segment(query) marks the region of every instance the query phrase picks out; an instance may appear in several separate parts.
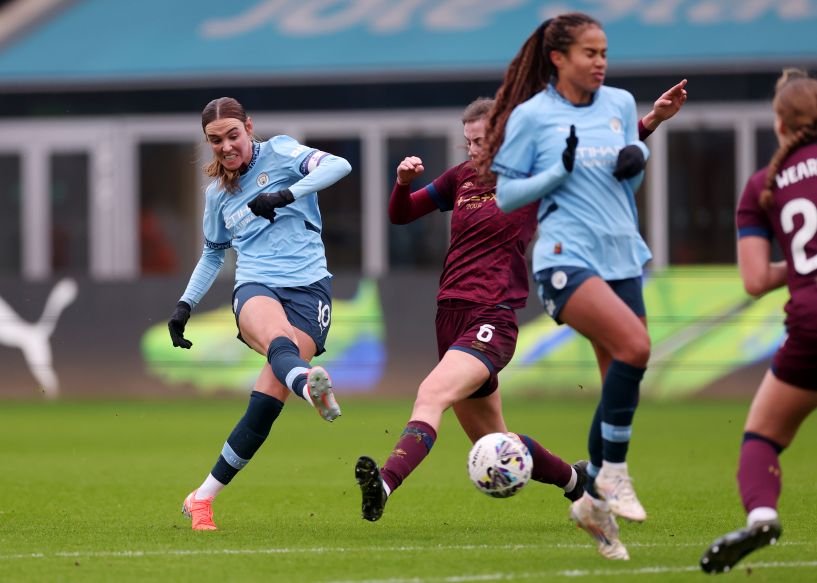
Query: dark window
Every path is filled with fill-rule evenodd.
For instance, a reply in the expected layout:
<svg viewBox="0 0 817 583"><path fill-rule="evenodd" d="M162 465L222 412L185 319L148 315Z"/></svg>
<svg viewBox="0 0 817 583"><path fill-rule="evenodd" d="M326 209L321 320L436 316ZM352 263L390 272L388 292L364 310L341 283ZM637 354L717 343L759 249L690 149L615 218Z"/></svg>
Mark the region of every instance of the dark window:
<svg viewBox="0 0 817 583"><path fill-rule="evenodd" d="M389 263L394 268L438 268L442 266L449 240L449 220L448 213L433 212L428 215L407 225L393 225L389 223L388 237L389 241ZM417 156L423 160L425 172L411 184L412 190L418 190L431 182L448 168L447 159L448 141L443 137L389 138L387 146L387 182L384 186L383 196L388 200L396 178L396 167L406 156ZM384 220L389 221L387 215Z"/></svg>
<svg viewBox="0 0 817 583"><path fill-rule="evenodd" d="M768 165L771 159L778 147L778 142L775 134L773 128L763 128L756 131L756 170Z"/></svg>
<svg viewBox="0 0 817 583"><path fill-rule="evenodd" d="M21 275L21 250L22 246L21 233L21 160L19 155L3 154L0 157L0 175L2 179L0 183L0 231L3 243L0 247L0 275Z"/></svg>
<svg viewBox="0 0 817 583"><path fill-rule="evenodd" d="M668 144L669 168L668 174L670 246L669 260L673 264L731 264L736 260L734 218L736 194L735 173L735 133L730 130L698 130L694 131L670 131Z"/></svg>
<svg viewBox="0 0 817 583"><path fill-rule="evenodd" d="M334 185L320 192L318 198L323 225L322 237L325 245L328 268L330 272L347 271L357 273L362 272L362 179L363 175L361 145L359 138L338 138L324 139L317 137L307 137L302 141L306 145L342 157L348 161L352 167L351 173Z"/></svg>
<svg viewBox="0 0 817 583"><path fill-rule="evenodd" d="M139 230L140 274L145 275L156 275L186 273L199 257L203 246L200 211L204 194L200 190L198 178L204 162L197 159L197 147L190 143L141 143L139 149Z"/></svg>
<svg viewBox="0 0 817 583"><path fill-rule="evenodd" d="M79 274L87 274L89 270L89 155L85 153L60 153L50 156L50 179L52 238L51 268L54 274L66 273Z"/></svg>

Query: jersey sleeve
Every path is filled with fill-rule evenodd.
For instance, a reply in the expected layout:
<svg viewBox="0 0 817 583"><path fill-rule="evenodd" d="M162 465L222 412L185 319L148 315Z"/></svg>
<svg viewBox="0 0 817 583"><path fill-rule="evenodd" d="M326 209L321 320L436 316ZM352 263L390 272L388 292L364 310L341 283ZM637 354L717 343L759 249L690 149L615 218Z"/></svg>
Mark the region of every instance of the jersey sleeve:
<svg viewBox="0 0 817 583"><path fill-rule="evenodd" d="M216 249L225 249L231 246L232 235L228 229L220 212L219 195L215 186L211 185L207 190L205 196L205 207L203 217L203 231L205 242L205 247Z"/></svg>
<svg viewBox="0 0 817 583"><path fill-rule="evenodd" d="M180 299L185 302L193 308L199 303L215 281L218 274L224 263L225 249L213 249L205 245L201 256Z"/></svg>
<svg viewBox="0 0 817 583"><path fill-rule="evenodd" d="M749 236L758 236L768 239L773 239L773 231L770 219L760 203L760 196L765 180L766 169L764 168L753 175L748 181L741 195L736 213L736 225L738 238Z"/></svg>
<svg viewBox="0 0 817 583"><path fill-rule="evenodd" d="M461 166L457 166L449 169L425 187L430 197L434 202L439 210L445 212L453 209L458 185L458 174Z"/></svg>
<svg viewBox="0 0 817 583"><path fill-rule="evenodd" d="M277 136L271 140L276 159L280 165L290 176L289 187L295 199L320 191L332 185L351 172L351 165L345 159L299 143L289 136Z"/></svg>
<svg viewBox="0 0 817 583"><path fill-rule="evenodd" d="M431 212L437 208L435 203L430 196L426 186L418 191L411 192L409 184L403 185L395 182L389 201L388 210L390 221L394 224L400 225L409 223Z"/></svg>
<svg viewBox="0 0 817 583"><path fill-rule="evenodd" d="M310 170L310 162L316 165L319 160L313 160L313 155L317 153L324 154L313 148L301 144L293 138L287 135L278 135L269 140L275 158L276 164L279 168L285 169L291 175L293 182L298 180L308 174Z"/></svg>
<svg viewBox="0 0 817 583"><path fill-rule="evenodd" d="M626 143L628 145L636 145L642 150L645 160L649 159L649 150L641 139L640 132L640 120L638 119L636 105L634 97L628 92L624 92L625 97L622 114Z"/></svg>
<svg viewBox="0 0 817 583"><path fill-rule="evenodd" d="M207 189L205 196L205 207L203 221L204 243L202 254L193 272L181 299L186 302L193 308L198 304L214 282L224 262L225 250L232 246L232 237L224 222L219 209L219 195L215 183Z"/></svg>
<svg viewBox="0 0 817 583"><path fill-rule="evenodd" d="M506 125L504 138L501 146L494 158L491 168L493 172L512 178L524 178L530 176L536 159L536 141L533 134L538 126L527 114L527 109L517 107L511 114Z"/></svg>

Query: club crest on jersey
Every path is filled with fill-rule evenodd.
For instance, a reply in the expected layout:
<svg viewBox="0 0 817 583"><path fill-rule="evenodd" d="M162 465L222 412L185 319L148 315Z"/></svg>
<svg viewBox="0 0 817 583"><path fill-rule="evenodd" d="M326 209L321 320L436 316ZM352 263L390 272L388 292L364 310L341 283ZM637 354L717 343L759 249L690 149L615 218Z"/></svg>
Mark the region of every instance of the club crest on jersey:
<svg viewBox="0 0 817 583"><path fill-rule="evenodd" d="M267 174L262 172L262 173L258 175L256 182L259 187L263 187L267 185L269 182L269 178Z"/></svg>
<svg viewBox="0 0 817 583"><path fill-rule="evenodd" d="M567 276L565 272L560 270L553 273L551 277L551 284L554 289L559 290L564 289L567 283Z"/></svg>
<svg viewBox="0 0 817 583"><path fill-rule="evenodd" d="M460 190L465 190L473 187L474 186L473 182L469 181L465 181L460 187Z"/></svg>
<svg viewBox="0 0 817 583"><path fill-rule="evenodd" d="M616 117L610 118L609 124L610 128L614 133L618 134L622 133L622 123L620 119Z"/></svg>

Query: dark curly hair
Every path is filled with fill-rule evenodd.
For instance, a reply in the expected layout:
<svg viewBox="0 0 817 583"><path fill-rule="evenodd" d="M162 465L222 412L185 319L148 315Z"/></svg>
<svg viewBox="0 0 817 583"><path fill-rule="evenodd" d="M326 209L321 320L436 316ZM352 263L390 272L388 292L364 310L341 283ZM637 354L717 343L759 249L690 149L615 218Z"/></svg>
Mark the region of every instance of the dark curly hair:
<svg viewBox="0 0 817 583"><path fill-rule="evenodd" d="M575 12L563 14L543 22L530 36L525 42L506 70L503 82L496 94L495 104L488 118L486 137L486 145L482 154L475 162L481 179L487 182L495 182L495 177L490 169L493 160L503 141L506 123L514 108L545 88L558 72L548 56L552 50L567 52L570 46L575 43L580 31L587 27L603 28L598 21L587 14Z"/></svg>

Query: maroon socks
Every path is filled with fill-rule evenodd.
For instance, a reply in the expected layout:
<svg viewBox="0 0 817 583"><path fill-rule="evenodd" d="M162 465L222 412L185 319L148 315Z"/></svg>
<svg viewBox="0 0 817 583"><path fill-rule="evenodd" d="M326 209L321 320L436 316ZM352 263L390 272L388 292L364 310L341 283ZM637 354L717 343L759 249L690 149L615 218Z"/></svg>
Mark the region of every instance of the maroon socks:
<svg viewBox="0 0 817 583"><path fill-rule="evenodd" d="M533 459L533 466L531 478L536 481L563 487L567 485L571 478L572 474L572 469L571 465L549 451L529 436L521 434L517 434L527 447Z"/></svg>
<svg viewBox="0 0 817 583"><path fill-rule="evenodd" d="M391 492L395 490L423 460L427 456L437 437L436 431L425 422L412 420L408 422L391 454L381 469L381 476Z"/></svg>
<svg viewBox="0 0 817 583"><path fill-rule="evenodd" d="M741 448L737 478L742 501L747 513L756 508L765 507L776 509L781 490L781 471L779 463L779 455L783 449L779 444L758 434L747 432L744 436L744 440Z"/></svg>

